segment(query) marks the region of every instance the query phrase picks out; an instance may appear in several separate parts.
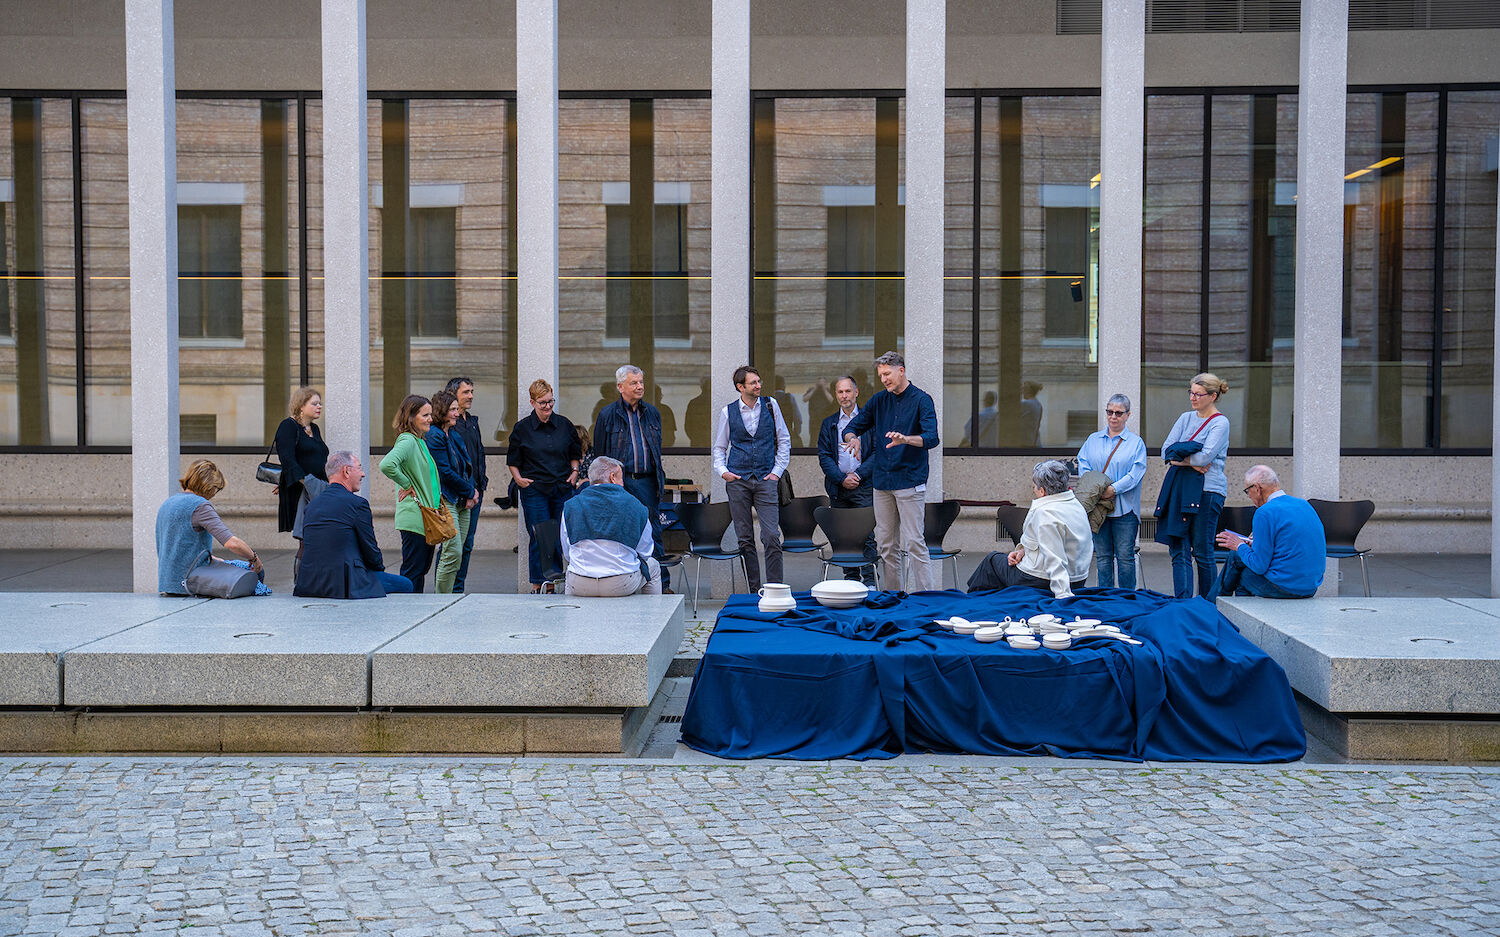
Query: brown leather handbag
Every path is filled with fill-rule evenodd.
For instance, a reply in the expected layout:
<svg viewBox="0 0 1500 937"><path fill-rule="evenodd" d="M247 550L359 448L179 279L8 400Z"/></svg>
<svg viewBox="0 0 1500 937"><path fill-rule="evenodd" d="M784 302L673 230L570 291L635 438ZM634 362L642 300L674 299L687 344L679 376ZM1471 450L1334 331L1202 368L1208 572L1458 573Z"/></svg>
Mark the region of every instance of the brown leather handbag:
<svg viewBox="0 0 1500 937"><path fill-rule="evenodd" d="M437 509L429 508L419 503L423 526L425 542L430 545L437 545L453 538L457 535L457 528L453 517L446 504L440 501Z"/></svg>

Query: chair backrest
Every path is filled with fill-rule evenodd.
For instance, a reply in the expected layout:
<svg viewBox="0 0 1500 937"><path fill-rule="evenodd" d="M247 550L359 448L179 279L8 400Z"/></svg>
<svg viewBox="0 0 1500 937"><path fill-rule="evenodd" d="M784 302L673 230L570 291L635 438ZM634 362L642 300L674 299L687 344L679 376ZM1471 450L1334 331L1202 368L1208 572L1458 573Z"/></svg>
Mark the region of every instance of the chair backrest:
<svg viewBox="0 0 1500 937"><path fill-rule="evenodd" d="M785 540L811 541L816 525L814 514L815 509L828 506L828 496L811 496L792 499L788 504L779 507L779 527Z"/></svg>
<svg viewBox="0 0 1500 937"><path fill-rule="evenodd" d="M1308 499L1309 504L1317 514L1324 527L1326 544L1330 547L1342 547L1354 550L1358 533L1374 514L1374 503L1370 500L1348 501L1332 501L1316 499Z"/></svg>
<svg viewBox="0 0 1500 937"><path fill-rule="evenodd" d="M721 549L723 537L731 522L728 501L704 503L681 503L676 506L678 518L689 537L690 550L696 552L701 549Z"/></svg>
<svg viewBox="0 0 1500 937"><path fill-rule="evenodd" d="M1223 508L1220 513L1215 532L1216 533L1226 530L1231 530L1237 533L1248 536L1251 532L1253 524L1253 518L1256 508L1252 506L1237 506Z"/></svg>
<svg viewBox="0 0 1500 937"><path fill-rule="evenodd" d="M924 528L924 538L928 547L941 550L944 537L958 516L961 507L958 501L949 499L941 502L929 502L925 505Z"/></svg>
<svg viewBox="0 0 1500 937"><path fill-rule="evenodd" d="M816 526L822 530L828 539L831 550L835 553L847 553L862 552L867 538L873 533L876 525L873 507L847 508L817 507L814 512Z"/></svg>
<svg viewBox="0 0 1500 937"><path fill-rule="evenodd" d="M556 519L548 519L533 526L533 535L541 562L541 572L545 579L555 579L562 575L560 555L560 521Z"/></svg>
<svg viewBox="0 0 1500 937"><path fill-rule="evenodd" d="M1010 537L1015 545L1019 546L1026 518L1030 507L1015 505L997 507L997 519L1006 535Z"/></svg>

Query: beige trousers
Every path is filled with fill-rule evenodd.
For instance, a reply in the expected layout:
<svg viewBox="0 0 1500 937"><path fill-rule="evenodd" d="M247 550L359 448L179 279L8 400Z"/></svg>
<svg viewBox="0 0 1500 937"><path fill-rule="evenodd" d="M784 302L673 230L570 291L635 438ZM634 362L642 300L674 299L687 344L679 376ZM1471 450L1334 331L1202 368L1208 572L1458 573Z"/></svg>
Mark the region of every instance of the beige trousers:
<svg viewBox="0 0 1500 937"><path fill-rule="evenodd" d="M639 571L597 579L578 575L570 571L566 575L564 594L597 597L620 597L638 593L656 595L662 594L659 563L653 558L646 561L650 571L650 580L645 579Z"/></svg>
<svg viewBox="0 0 1500 937"><path fill-rule="evenodd" d="M879 552L883 562L884 589L893 591L909 587L901 579L900 553L905 552L911 574L909 591L927 591L937 589L933 567L924 538L925 514L925 494L914 487L900 490L874 490L875 535Z"/></svg>

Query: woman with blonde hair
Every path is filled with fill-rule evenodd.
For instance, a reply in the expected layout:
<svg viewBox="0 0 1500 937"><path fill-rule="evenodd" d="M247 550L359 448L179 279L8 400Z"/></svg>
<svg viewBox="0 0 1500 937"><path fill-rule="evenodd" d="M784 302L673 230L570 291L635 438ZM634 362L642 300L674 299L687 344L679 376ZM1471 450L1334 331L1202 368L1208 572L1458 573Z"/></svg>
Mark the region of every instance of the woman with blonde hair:
<svg viewBox="0 0 1500 937"><path fill-rule="evenodd" d="M166 595L188 594L184 581L193 569L214 562L222 562L212 556L211 548L214 541L243 559L227 562L254 571L263 580L264 570L256 551L230 531L209 501L225 487L224 475L212 461L200 459L191 463L179 482L183 490L167 498L158 511L155 524L159 593ZM256 587L256 595L270 595L271 591L261 580Z"/></svg>
<svg viewBox="0 0 1500 937"><path fill-rule="evenodd" d="M531 593L539 592L544 587L549 569L562 570L561 552L549 557L541 556L534 533L536 526L546 521L561 519L563 506L573 493L583 452L578 433L569 419L555 412L556 394L547 380L537 379L529 386L532 414L517 421L511 430L506 461L515 485L529 540L528 568Z"/></svg>
<svg viewBox="0 0 1500 937"><path fill-rule="evenodd" d="M1172 561L1174 591L1177 598L1192 598L1194 565L1198 574L1198 595L1207 595L1215 580L1214 537L1219 516L1228 493L1225 466L1230 431L1229 420L1215 405L1229 386L1216 375L1204 371L1190 381L1189 401L1191 409L1180 415L1162 445L1162 456L1169 466L1156 511L1159 521L1156 540L1168 546Z"/></svg>
<svg viewBox="0 0 1500 937"><path fill-rule="evenodd" d="M432 423L432 406L427 397L409 394L398 407L391 425L399 434L393 447L380 462L380 471L397 485L397 499L395 520L402 544L402 563L400 574L412 582L414 593L421 593L434 555L434 545L427 544L420 506L439 511L440 501L439 482L436 465L424 441L426 434Z"/></svg>
<svg viewBox="0 0 1500 937"><path fill-rule="evenodd" d="M287 417L281 421L274 435L274 444L282 470L280 483L274 488L278 498L278 532L291 532L299 544L294 564L293 577L295 581L302 556L302 521L306 506L327 484L325 465L329 455L329 448L323 440L316 420L321 417L323 408L320 393L312 387L302 386L295 391L290 400Z"/></svg>

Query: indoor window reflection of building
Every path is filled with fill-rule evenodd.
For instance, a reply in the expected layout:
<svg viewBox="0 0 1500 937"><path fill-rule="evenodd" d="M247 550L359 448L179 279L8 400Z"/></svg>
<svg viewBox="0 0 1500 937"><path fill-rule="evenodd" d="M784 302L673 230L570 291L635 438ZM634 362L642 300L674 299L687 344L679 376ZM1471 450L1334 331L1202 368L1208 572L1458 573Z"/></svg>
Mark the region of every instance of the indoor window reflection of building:
<svg viewBox="0 0 1500 937"><path fill-rule="evenodd" d="M241 242L239 205L180 205L178 209L178 301L179 305L178 332L180 337L194 339L240 339L243 333Z"/></svg>

